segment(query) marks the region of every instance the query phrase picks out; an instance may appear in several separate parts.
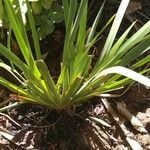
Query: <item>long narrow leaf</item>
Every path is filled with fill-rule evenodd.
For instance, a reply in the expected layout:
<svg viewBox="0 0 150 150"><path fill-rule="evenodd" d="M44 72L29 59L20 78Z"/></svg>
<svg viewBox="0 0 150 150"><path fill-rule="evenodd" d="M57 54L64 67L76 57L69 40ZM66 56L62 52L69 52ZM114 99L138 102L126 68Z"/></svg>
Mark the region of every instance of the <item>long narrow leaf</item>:
<svg viewBox="0 0 150 150"><path fill-rule="evenodd" d="M107 55L111 48L113 44L117 33L119 28L125 12L127 7L130 0L123 0L120 5L114 21L108 36L105 44L100 57L95 67L93 68L97 68L97 67L101 62L106 55Z"/></svg>
<svg viewBox="0 0 150 150"><path fill-rule="evenodd" d="M87 39L87 43L86 41L87 44L90 43L93 38L96 31L97 26L99 22L100 16L101 18L103 7L104 9L104 5L106 1L107 0L105 0L102 5L95 19L90 31L89 35Z"/></svg>
<svg viewBox="0 0 150 150"><path fill-rule="evenodd" d="M35 26L35 23L32 15L31 12L30 4L29 4L28 0L26 0L27 5L28 9L27 13L28 11L28 15L31 28L32 34L34 45L35 50L36 54L36 59L40 59L41 58L41 54L39 42L38 37Z"/></svg>
<svg viewBox="0 0 150 150"><path fill-rule="evenodd" d="M17 19L11 4L10 1L5 1L5 4L9 19L10 21L11 19L11 27L12 27L14 32L19 45L21 49L23 55L27 63L32 69L33 71L35 70L36 72L36 69L33 58L31 51L27 46L25 42L20 28L22 28L19 25L19 21L16 21Z"/></svg>
<svg viewBox="0 0 150 150"><path fill-rule="evenodd" d="M103 71L96 75L93 81L97 79L102 76L107 76L105 75L116 73L127 77L144 85L150 87L150 79L149 79L146 77L142 75L131 70L121 66L114 66L116 67L112 67L104 70Z"/></svg>
<svg viewBox="0 0 150 150"><path fill-rule="evenodd" d="M49 90L50 95L52 92L54 95L55 101L56 99L59 103L60 99L60 96L57 90L57 88L54 82L53 81L53 80L50 74L46 65L43 60L37 60L36 63L38 67L41 72L41 73L46 85L47 85L47 87Z"/></svg>

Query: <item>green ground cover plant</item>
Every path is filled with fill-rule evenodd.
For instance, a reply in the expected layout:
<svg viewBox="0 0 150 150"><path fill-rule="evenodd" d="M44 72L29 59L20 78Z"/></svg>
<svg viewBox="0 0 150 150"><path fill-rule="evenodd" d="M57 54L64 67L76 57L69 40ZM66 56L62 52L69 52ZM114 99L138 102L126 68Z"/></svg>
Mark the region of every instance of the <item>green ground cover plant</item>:
<svg viewBox="0 0 150 150"><path fill-rule="evenodd" d="M63 15L63 9L61 5L60 4L59 0L58 1L48 0L29 0L29 1L31 5L32 12L35 23L35 25L37 29L39 39L42 39L53 32L55 28L55 25L62 22L64 18ZM27 7L25 1L26 0L19 0L21 1L15 0L9 0L15 9L15 12L18 17L22 17L23 21L23 23L26 27L26 31L28 31L31 29L27 18L26 17L27 11ZM1 29L8 29L9 27L9 21L5 12L6 12L3 5L3 0L0 0L0 25ZM1 34L3 35L2 31ZM20 11L17 10L20 9ZM3 37L2 35L1 37Z"/></svg>
<svg viewBox="0 0 150 150"><path fill-rule="evenodd" d="M62 22L64 18L63 13L63 9L59 2L58 1L48 0L37 0L39 1L34 1L31 3L31 7L33 11L34 16L35 24L38 28L38 30L37 30L39 38L41 39L45 38L45 37L53 32L55 28L55 25Z"/></svg>
<svg viewBox="0 0 150 150"><path fill-rule="evenodd" d="M122 1L116 15L112 17L102 29L97 34L96 29L100 19L105 2L104 2L99 11L91 28L87 30L88 0L83 0L78 4L78 0L63 0L63 4L64 16L66 31L60 75L57 81L54 81L48 70L47 66L42 58L40 47L31 8L29 1L26 1L28 11L27 11L33 39L35 55L34 57L22 19L17 17L10 1L4 1L4 7L7 13L8 19L10 22L10 26L15 36L21 51L24 58L24 61L11 52L10 46L6 47L0 43L0 54L7 58L11 62L11 66L1 61L0 63L0 67L6 69L10 74L16 78L20 85L13 84L2 77L0 77L0 84L14 92L13 96L17 98L17 100L22 101L19 103L26 102L43 105L52 109L60 110L81 104L86 101L95 96L101 96L101 94L120 89L121 88L128 84L132 84L136 81L150 87L150 79L142 75L150 71L150 67L142 67L150 63L150 55L146 55L135 61L141 55L147 52L150 47L150 20L144 26L131 36L128 38L128 34L132 28L135 22L116 40L116 36L125 12L129 2L129 0L122 0ZM92 58L94 57L91 53L91 48L100 37L102 33L112 22L112 25L103 48L95 65L92 65ZM139 73L136 72L140 66L141 68ZM8 44L10 38L8 36Z"/></svg>

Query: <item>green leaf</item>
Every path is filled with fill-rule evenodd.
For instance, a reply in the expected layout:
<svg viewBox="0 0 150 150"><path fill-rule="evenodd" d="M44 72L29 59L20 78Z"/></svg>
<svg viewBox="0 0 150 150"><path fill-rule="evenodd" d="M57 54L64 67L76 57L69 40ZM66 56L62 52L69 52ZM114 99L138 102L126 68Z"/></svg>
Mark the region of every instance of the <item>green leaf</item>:
<svg viewBox="0 0 150 150"><path fill-rule="evenodd" d="M127 8L128 4L130 0L123 0L120 5L114 21L108 36L105 44L100 57L94 68L94 72L95 70L101 62L109 52L112 47L113 44L117 33L119 28L124 15Z"/></svg>
<svg viewBox="0 0 150 150"><path fill-rule="evenodd" d="M44 38L49 34L53 32L55 27L52 21L52 20L47 19L47 21L38 28L38 34L39 38L43 39Z"/></svg>
<svg viewBox="0 0 150 150"><path fill-rule="evenodd" d="M41 13L42 9L42 5L40 0L39 1L35 1L31 3L32 11L33 9L33 14L38 15Z"/></svg>
<svg viewBox="0 0 150 150"><path fill-rule="evenodd" d="M17 16L16 16L11 4L10 1L5 1L5 5L8 15L10 21L11 19L11 26L14 32L19 45L22 53L27 63L32 69L33 70L37 71L36 68L35 63L34 65L34 60L32 55L31 48L30 50L27 44L26 46L26 41L24 39L26 38L24 34L21 33L22 29L21 28L21 24L20 24L18 19Z"/></svg>
<svg viewBox="0 0 150 150"><path fill-rule="evenodd" d="M42 6L46 9L50 9L53 2L53 0L42 0Z"/></svg>
<svg viewBox="0 0 150 150"><path fill-rule="evenodd" d="M55 98L56 103L60 101L60 96L57 90L57 88L50 74L46 65L43 60L37 60L36 63L42 75L42 77L48 90L49 94L53 94L54 96L54 100Z"/></svg>
<svg viewBox="0 0 150 150"><path fill-rule="evenodd" d="M27 5L28 9L28 15L31 28L32 34L34 45L35 50L36 54L36 59L40 59L41 57L40 47L38 37L38 35L36 31L35 24L31 11L30 5L28 1L29 0L26 0Z"/></svg>
<svg viewBox="0 0 150 150"><path fill-rule="evenodd" d="M93 80L93 81L101 77L102 76L107 76L105 75L116 73L127 77L144 85L150 87L150 79L149 79L146 77L142 75L131 70L121 66L116 66L114 67L113 67L106 69L101 72L97 74Z"/></svg>
<svg viewBox="0 0 150 150"><path fill-rule="evenodd" d="M105 0L100 9L96 17L92 26L90 30L90 32L87 39L87 44L90 43L93 38L96 31L97 26L99 22L100 18L102 14L102 11L104 7L104 5L106 1L107 0Z"/></svg>

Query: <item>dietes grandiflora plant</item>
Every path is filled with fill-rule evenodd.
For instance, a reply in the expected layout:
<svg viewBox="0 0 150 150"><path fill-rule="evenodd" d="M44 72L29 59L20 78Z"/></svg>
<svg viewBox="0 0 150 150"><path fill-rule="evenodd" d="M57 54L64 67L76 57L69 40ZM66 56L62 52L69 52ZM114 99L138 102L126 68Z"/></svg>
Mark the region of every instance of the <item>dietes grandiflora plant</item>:
<svg viewBox="0 0 150 150"><path fill-rule="evenodd" d="M129 38L128 34L133 27L135 23L128 27L124 33L116 40L116 36L127 7L129 3L129 0L122 0L116 15L111 18L99 32L95 32L105 3L102 5L90 29L87 29L88 0L82 0L78 6L78 0L63 0L63 5L66 33L65 37L62 61L60 64L61 66L60 74L57 81L54 81L41 55L40 47L33 17L29 2L25 1L28 9L27 14L30 24L34 46L34 50L31 50L30 43L21 17L16 17L15 10L9 0L7 1L3 1L5 10L7 14L11 29L14 34L23 56L24 58L24 62L11 51L10 46L5 47L4 45L0 44L0 54L9 60L11 65L6 64L2 60L0 63L0 67L6 69L10 74L16 78L20 85L16 85L0 76L0 84L14 92L13 96L17 98L21 103L24 102L34 103L46 106L51 109L61 110L62 109L67 108L81 104L86 101L95 96L99 96L102 94L119 89L128 84L132 84L136 81L150 87L150 79L142 75L143 74L149 72L150 68L142 67L150 62L150 55L143 55L145 53L149 50L150 46L150 21L149 21ZM92 67L92 59L94 56L89 52L96 41L100 38L101 34L111 22L113 22L105 43L96 64ZM8 44L10 41L10 35L8 35ZM136 72L140 66L140 72ZM35 51L35 56L33 55L33 51ZM142 57L138 57L142 55Z"/></svg>

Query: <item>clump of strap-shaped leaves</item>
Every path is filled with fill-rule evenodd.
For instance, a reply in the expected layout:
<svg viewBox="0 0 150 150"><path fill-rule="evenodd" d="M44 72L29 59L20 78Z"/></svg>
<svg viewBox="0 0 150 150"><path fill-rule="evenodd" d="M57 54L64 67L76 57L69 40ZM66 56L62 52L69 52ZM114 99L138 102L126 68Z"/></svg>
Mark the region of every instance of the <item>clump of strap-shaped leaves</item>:
<svg viewBox="0 0 150 150"><path fill-rule="evenodd" d="M82 0L78 6L78 0L63 0L63 4L65 23L66 31L60 75L57 81L54 81L42 57L37 34L29 2L27 0L26 2L28 9L27 13L30 24L34 46L35 56L33 56L33 51L31 48L24 25L20 16L18 19L15 14L15 11L9 0L3 2L10 22L10 26L15 36L25 61L22 60L13 53L10 48L10 44L6 47L0 43L0 53L12 62L9 65L1 61L0 66L8 71L21 85L16 85L5 79L0 76L0 84L6 87L15 93L18 100L22 102L30 102L46 106L50 108L59 110L80 104L88 100L94 96L100 96L101 94L116 90L128 84L131 84L135 81L139 82L147 86L150 86L150 80L141 74L149 72L150 68L141 67L150 62L150 55L143 57L137 61L133 61L150 48L150 20L146 24L130 37L128 37L128 34L134 25L134 23L116 40L116 36L125 12L129 2L129 0L122 0L122 1L116 15L110 19L104 27L98 32L96 32L96 28L99 22L99 19L101 15L104 4L101 7L89 31L87 33L87 28L88 0ZM91 66L93 57L90 52L91 48L99 38L105 29L113 20L113 23L103 48L97 61L95 66ZM134 72L140 67L142 68L139 73ZM10 36L9 34L8 39L8 44L9 42Z"/></svg>

